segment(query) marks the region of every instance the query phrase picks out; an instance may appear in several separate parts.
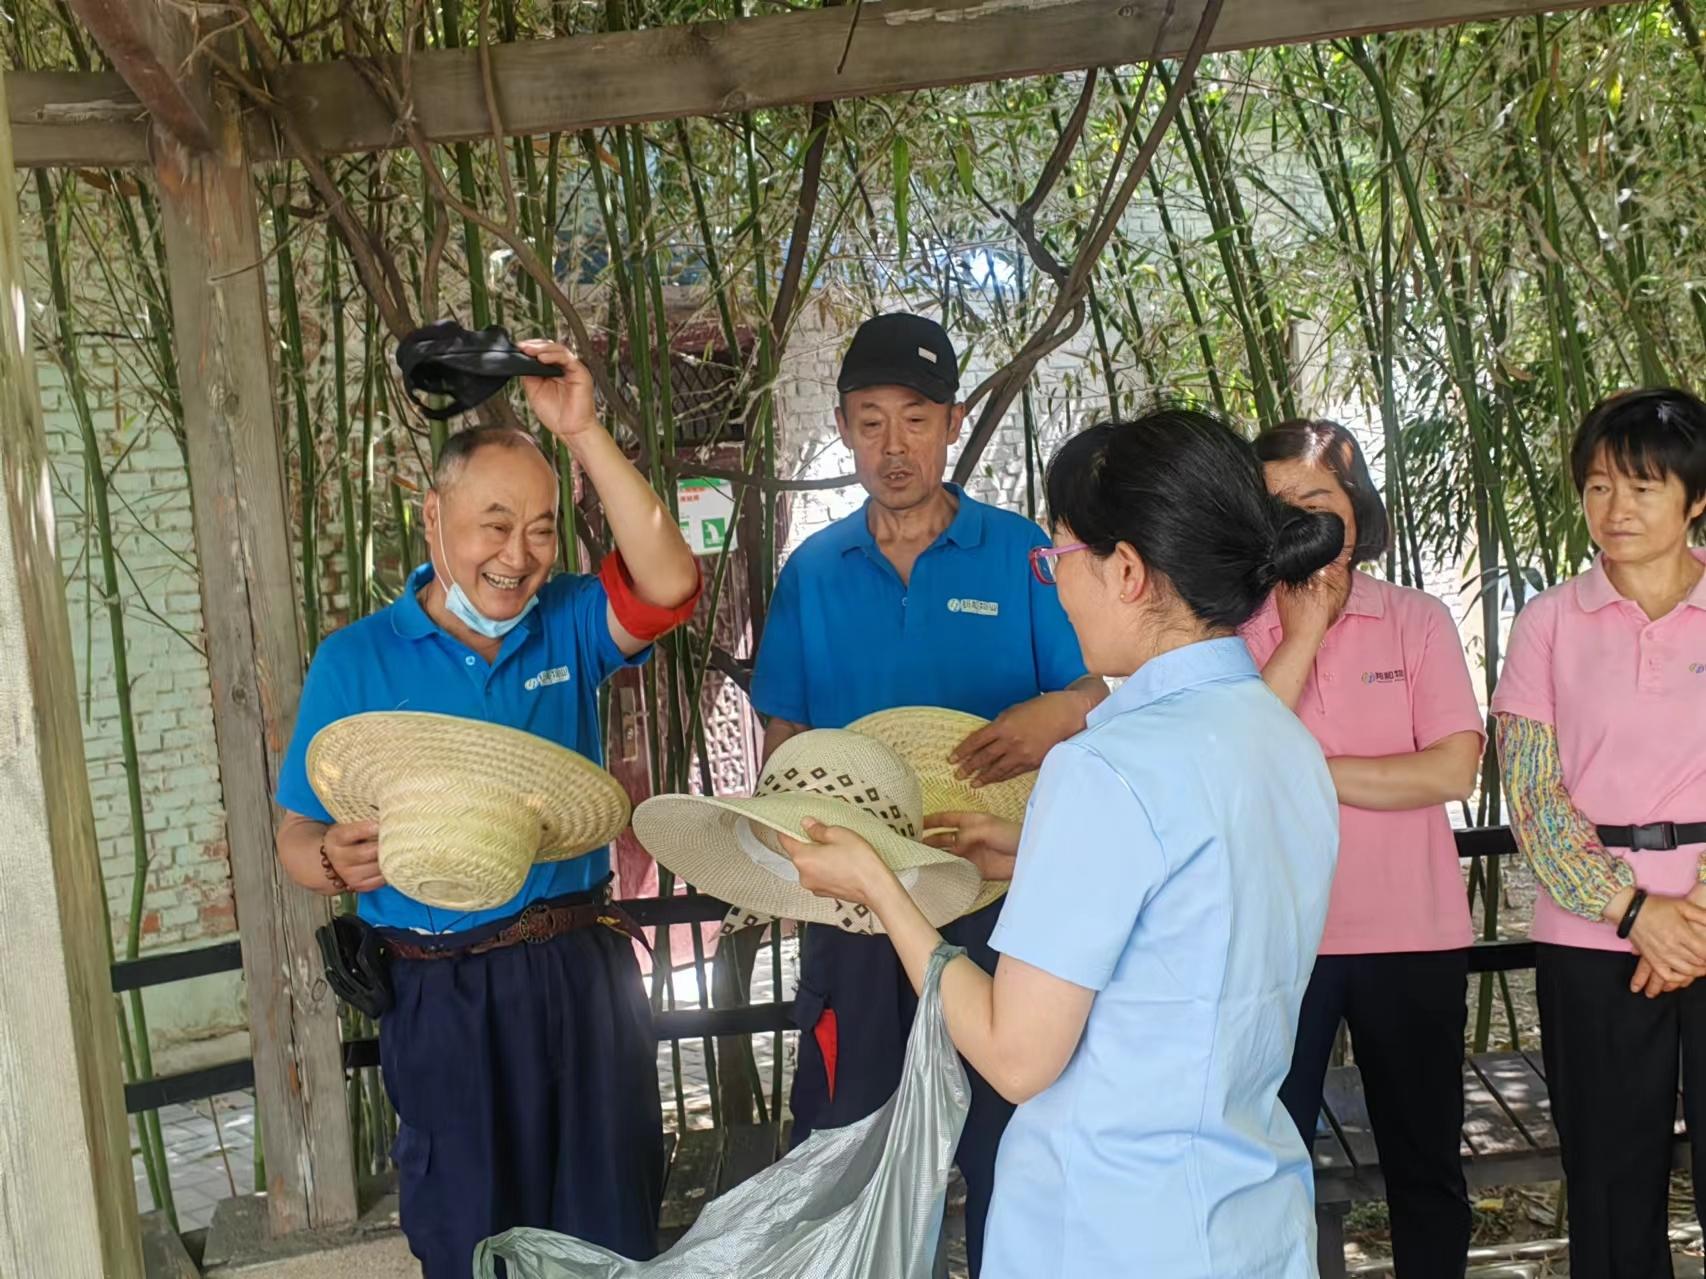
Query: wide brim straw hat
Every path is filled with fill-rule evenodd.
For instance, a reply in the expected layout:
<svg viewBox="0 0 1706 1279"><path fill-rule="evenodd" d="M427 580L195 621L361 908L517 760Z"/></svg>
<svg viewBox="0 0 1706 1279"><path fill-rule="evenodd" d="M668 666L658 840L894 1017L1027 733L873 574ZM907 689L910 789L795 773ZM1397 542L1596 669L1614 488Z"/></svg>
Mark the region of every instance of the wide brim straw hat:
<svg viewBox="0 0 1706 1279"><path fill-rule="evenodd" d="M846 828L863 837L893 871L927 919L937 927L963 915L977 896L981 880L970 863L920 842L923 797L917 779L896 754L874 738L844 730L811 730L784 741L765 766L755 795L732 797L669 795L646 800L633 813L634 834L654 859L702 891L754 914L828 925L857 933L883 933L882 924L865 905L818 896L805 889L777 837L783 834L803 839L809 819Z"/></svg>
<svg viewBox="0 0 1706 1279"><path fill-rule="evenodd" d="M461 911L492 909L514 899L535 861L567 860L607 845L625 830L632 806L617 779L580 754L534 734L482 721L427 712L367 712L333 722L315 735L307 751L307 774L316 794L338 822L378 821L380 870L389 885L427 905Z"/></svg>
<svg viewBox="0 0 1706 1279"><path fill-rule="evenodd" d="M957 775L957 765L950 762L950 755L969 736L991 722L972 714L942 707L910 706L876 712L853 722L848 728L884 742L908 764L920 780L925 814L963 810L984 813L1021 826L1038 773L1034 770L1004 781L980 787ZM971 909L974 913L993 903L1007 891L1008 881L984 880Z"/></svg>

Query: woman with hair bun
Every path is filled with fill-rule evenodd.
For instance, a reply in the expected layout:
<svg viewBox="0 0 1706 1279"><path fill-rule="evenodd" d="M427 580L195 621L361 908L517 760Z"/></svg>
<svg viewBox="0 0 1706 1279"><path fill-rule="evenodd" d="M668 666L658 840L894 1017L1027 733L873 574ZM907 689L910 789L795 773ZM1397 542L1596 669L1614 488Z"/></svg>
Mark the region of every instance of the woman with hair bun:
<svg viewBox="0 0 1706 1279"><path fill-rule="evenodd" d="M1315 741L1265 684L1237 632L1279 583L1302 584L1341 552L1345 532L1337 516L1304 512L1270 498L1251 446L1214 417L1171 409L1090 428L1066 443L1050 465L1046 486L1055 544L1031 552L1036 575L1056 586L1092 673L1129 678L1090 717L1086 730L1048 753L1020 837L988 825L960 830L958 851L1014 881L991 944L1002 955L993 978L961 956L942 970L941 997L950 1034L966 1059L1019 1108L1001 1143L983 1261L985 1279L1131 1274L1183 1279L1299 1279L1316 1274L1309 1154L1278 1098L1327 905L1338 821L1331 779ZM814 825L808 841L785 841L807 888L871 906L917 988L940 938L870 847L845 830Z"/></svg>
<svg viewBox="0 0 1706 1279"><path fill-rule="evenodd" d="M1348 1024L1386 1183L1396 1272L1400 1279L1446 1279L1464 1275L1472 1220L1460 1158L1467 965L1472 932L1464 881L1445 803L1466 798L1475 786L1486 730L1453 618L1436 597L1369 577L1355 567L1387 552L1389 520L1356 440L1342 425L1327 421L1295 421L1272 428L1255 441L1270 491L1290 503L1338 515L1346 528L1343 551L1320 580L1301 587L1282 586L1245 629L1245 638L1271 689L1296 712L1326 754L1340 805L1337 871L1320 952L1303 1004L1292 1069L1281 1095L1307 1142L1315 1135L1327 1065L1341 1021Z"/></svg>

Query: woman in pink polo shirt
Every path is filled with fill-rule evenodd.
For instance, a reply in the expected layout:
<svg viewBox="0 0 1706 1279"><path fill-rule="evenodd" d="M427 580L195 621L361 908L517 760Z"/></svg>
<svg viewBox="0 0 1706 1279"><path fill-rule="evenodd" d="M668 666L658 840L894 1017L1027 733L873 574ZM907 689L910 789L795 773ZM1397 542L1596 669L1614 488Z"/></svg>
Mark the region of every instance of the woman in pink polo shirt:
<svg viewBox="0 0 1706 1279"><path fill-rule="evenodd" d="M1532 931L1545 1069L1567 1177L1571 1275L1578 1279L1669 1279L1668 1186L1680 1060L1689 1131L1706 1131L1706 983L1688 984L1706 973L1706 890L1701 887L1706 821L1706 566L1689 541L1706 530L1706 404L1679 390L1650 389L1608 398L1585 417L1571 449L1572 474L1599 557L1590 570L1530 601L1515 624L1493 705L1512 824L1539 882ZM1696 1213L1706 1221L1705 1180L1696 1179Z"/></svg>
<svg viewBox="0 0 1706 1279"><path fill-rule="evenodd" d="M1453 618L1440 600L1357 572L1387 550L1390 524L1359 447L1347 430L1331 421L1299 421L1276 426L1255 441L1272 493L1298 506L1340 515L1347 529L1346 553L1309 588L1280 588L1243 632L1269 686L1295 710L1327 755L1340 802L1340 847L1325 931L1302 1010L1290 1073L1280 1094L1307 1143L1312 1143L1320 1114L1324 1076L1341 1020L1348 1024L1387 1185L1396 1271L1402 1279L1443 1279L1464 1274L1471 1218L1459 1153L1468 949L1473 935L1460 863L1445 805L1472 792L1484 742L1484 724Z"/></svg>

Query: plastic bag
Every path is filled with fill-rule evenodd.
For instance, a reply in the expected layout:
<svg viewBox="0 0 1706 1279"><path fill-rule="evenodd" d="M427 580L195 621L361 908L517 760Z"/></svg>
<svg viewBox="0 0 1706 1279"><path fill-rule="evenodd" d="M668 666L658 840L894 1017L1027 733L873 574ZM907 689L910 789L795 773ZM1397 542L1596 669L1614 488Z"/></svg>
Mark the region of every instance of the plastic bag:
<svg viewBox="0 0 1706 1279"><path fill-rule="evenodd" d="M695 1224L670 1251L648 1262L631 1261L595 1245L540 1229L518 1228L480 1243L473 1259L476 1279L497 1279L496 1259L504 1259L509 1279L856 1279L930 1279L942 1225L949 1170L970 1102L967 1078L944 1022L938 991L942 966L964 950L944 944L933 954L907 1047L900 1088L880 1111L850 1126L816 1131L788 1156L706 1205Z"/></svg>

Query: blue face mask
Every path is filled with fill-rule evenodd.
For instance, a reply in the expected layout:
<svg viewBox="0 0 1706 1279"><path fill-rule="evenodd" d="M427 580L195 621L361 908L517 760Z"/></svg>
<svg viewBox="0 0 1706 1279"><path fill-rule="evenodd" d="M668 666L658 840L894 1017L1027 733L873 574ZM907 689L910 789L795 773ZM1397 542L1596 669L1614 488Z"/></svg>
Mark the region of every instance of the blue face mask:
<svg viewBox="0 0 1706 1279"><path fill-rule="evenodd" d="M526 604L515 616L505 619L493 619L480 612L471 602L462 588L449 573L447 556L442 538L442 520L439 531L441 555L446 565L445 579L451 584L445 601L451 614L475 633L489 639L500 639L509 633L538 603L537 594L529 598Z"/></svg>

